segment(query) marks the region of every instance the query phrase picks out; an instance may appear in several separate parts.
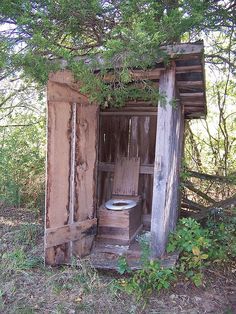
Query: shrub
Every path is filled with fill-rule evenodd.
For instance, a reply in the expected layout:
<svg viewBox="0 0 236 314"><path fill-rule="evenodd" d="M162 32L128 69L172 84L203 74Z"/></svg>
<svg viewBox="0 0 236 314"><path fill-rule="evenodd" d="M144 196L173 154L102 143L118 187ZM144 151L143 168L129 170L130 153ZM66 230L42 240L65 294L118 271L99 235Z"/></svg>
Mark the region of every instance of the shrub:
<svg viewBox="0 0 236 314"><path fill-rule="evenodd" d="M170 234L167 249L168 252L180 251L180 258L178 264L178 271L183 274L194 282L197 287L202 284L203 273L202 272L203 268L209 264L209 262L225 262L236 256L236 218L222 217L211 218L207 221L205 229L196 221L190 218L182 218L179 222L175 232Z"/></svg>
<svg viewBox="0 0 236 314"><path fill-rule="evenodd" d="M210 233L210 236L212 240L212 245L209 250L208 254L210 259L215 262L225 262L230 260L236 257L236 217L229 217L222 215L218 217L213 217L207 221L207 227Z"/></svg>
<svg viewBox="0 0 236 314"><path fill-rule="evenodd" d="M170 285L176 278L175 274L173 269L167 268L162 267L159 262L155 261L150 261L146 266L139 270L133 272L132 277L125 280L123 279L119 280L119 287L123 290L130 294L135 294L138 299L143 298L150 294L154 291L159 291L162 289L167 289Z"/></svg>
<svg viewBox="0 0 236 314"><path fill-rule="evenodd" d="M1 147L0 154L0 202L6 206L36 208L41 207L44 193L44 187L45 151L45 120L30 114L22 114L11 120L11 124L26 124L29 126L21 127L15 127L1 128L0 133L0 143Z"/></svg>
<svg viewBox="0 0 236 314"><path fill-rule="evenodd" d="M207 259L209 258L208 251L212 244L211 238L208 230L203 229L199 223L193 219L189 218L184 218L180 220L180 221L175 232L169 235L169 242L167 248L167 252L179 251L180 255L178 266L178 271L186 276L186 277L191 279L197 287L202 284L202 269Z"/></svg>

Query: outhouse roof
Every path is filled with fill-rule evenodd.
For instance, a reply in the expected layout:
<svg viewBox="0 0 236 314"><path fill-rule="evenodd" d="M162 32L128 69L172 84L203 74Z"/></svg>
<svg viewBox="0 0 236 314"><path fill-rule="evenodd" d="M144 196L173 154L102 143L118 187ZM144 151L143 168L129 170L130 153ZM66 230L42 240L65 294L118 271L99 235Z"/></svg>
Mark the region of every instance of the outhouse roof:
<svg viewBox="0 0 236 314"><path fill-rule="evenodd" d="M169 45L160 48L169 56L169 62L166 64L160 57L156 62L155 67L145 70L136 68L134 69L130 69L130 76L136 81L148 80L154 82L158 85L161 73L170 66L175 66L176 72L176 98L184 108L185 118L189 119L198 118L205 118L207 111L206 104L205 81L204 50L204 45L202 41L191 43L185 43ZM113 68L109 70L107 74L104 76L104 80L108 83L116 80L115 69L121 67L120 62L120 58L114 58L111 62ZM137 100L132 102L134 106L150 106L150 101ZM99 54L97 57L97 64L104 65L104 61ZM92 60L88 58L83 58L84 62L89 64ZM63 63L62 68L66 68L67 64ZM49 77L54 81L53 74ZM99 73L99 68L94 71ZM115 111L119 109L112 109Z"/></svg>

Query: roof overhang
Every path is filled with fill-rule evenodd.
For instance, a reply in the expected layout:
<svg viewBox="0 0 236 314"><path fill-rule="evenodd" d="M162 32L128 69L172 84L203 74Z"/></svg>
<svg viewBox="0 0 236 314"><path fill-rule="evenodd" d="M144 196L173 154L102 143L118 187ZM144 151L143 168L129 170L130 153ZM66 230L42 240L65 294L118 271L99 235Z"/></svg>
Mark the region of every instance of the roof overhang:
<svg viewBox="0 0 236 314"><path fill-rule="evenodd" d="M204 54L204 49L203 40L195 43L186 43L175 45L169 45L161 48L169 55L169 61L167 65L164 64L163 60L158 60L154 68L146 70L134 69L130 69L130 75L136 82L140 80L141 81L146 79L154 82L158 84L161 75L170 65L175 67L176 75L176 98L184 108L185 118L193 119L196 118L205 118L207 113L206 104L205 81ZM104 78L105 81L110 82L115 81L116 77L113 70L119 66L114 66L114 69L110 71ZM136 103L143 104L140 100Z"/></svg>
<svg viewBox="0 0 236 314"><path fill-rule="evenodd" d="M159 80L161 75L168 67L173 66L175 67L176 77L176 100L183 106L184 110L185 118L189 119L200 118L205 118L207 111L206 104L205 81L204 54L204 45L202 40L194 43L184 43L180 44L163 46L161 48L169 57L167 65L160 57L156 62L155 67L145 70L137 68L129 70L131 78L137 84L141 83L143 80L147 80L151 81L158 86ZM107 73L104 75L103 79L107 84L115 82L118 78L116 74L116 69L121 69L121 63L115 59L112 62L112 68L107 70ZM97 59L97 63L104 67L104 61L98 54ZM87 64L91 64L91 59L87 58L79 58L78 61L82 60ZM145 101L140 98L137 102L137 106L145 105ZM98 75L100 71L99 66L95 71ZM63 63L62 67L66 68L67 64ZM52 80L53 74L50 76Z"/></svg>

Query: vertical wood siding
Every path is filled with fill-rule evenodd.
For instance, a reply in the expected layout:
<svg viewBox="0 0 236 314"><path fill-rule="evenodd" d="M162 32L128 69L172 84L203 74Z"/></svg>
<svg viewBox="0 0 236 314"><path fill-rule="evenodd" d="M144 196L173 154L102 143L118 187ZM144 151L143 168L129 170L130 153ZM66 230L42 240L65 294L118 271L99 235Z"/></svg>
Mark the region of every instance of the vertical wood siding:
<svg viewBox="0 0 236 314"><path fill-rule="evenodd" d="M100 131L99 154L99 161L106 163L114 163L118 157L140 157L140 163L143 165L154 165L155 151L156 123L157 120L156 115L138 116L126 114L117 116L115 111L113 115L108 116L104 115L100 115ZM139 174L139 195L141 195L143 200L142 207L143 214L151 214L152 198L153 174ZM100 171L98 184L99 188L98 199L98 205L100 205L111 198L114 172L105 171L107 172ZM122 112L122 107L119 111Z"/></svg>
<svg viewBox="0 0 236 314"><path fill-rule="evenodd" d="M96 232L97 222L95 217L96 201L96 187L97 141L98 107L93 104L89 104L87 98L77 92L71 86L73 77L66 72L60 72L50 78L48 85L48 141L47 166L46 220L45 229L45 263L53 265L69 263L73 254L83 256L89 253Z"/></svg>

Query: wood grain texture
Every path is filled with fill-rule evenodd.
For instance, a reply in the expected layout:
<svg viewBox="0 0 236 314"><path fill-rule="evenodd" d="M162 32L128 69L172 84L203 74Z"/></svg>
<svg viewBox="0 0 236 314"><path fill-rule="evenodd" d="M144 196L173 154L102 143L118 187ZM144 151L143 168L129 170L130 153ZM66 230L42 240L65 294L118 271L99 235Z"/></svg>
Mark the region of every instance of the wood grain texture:
<svg viewBox="0 0 236 314"><path fill-rule="evenodd" d="M98 165L98 170L105 172L114 172L115 167L115 163L103 162L99 162ZM149 174L153 175L154 171L154 165L152 164L142 164L144 165L140 165L139 173L142 174Z"/></svg>
<svg viewBox="0 0 236 314"><path fill-rule="evenodd" d="M97 172L97 148L98 136L97 132L98 126L98 106L94 104L77 104L77 114L76 137L77 138L75 156L75 198L74 221L81 221L95 217L96 213L96 194ZM94 237L94 234L74 243L73 250L75 255L83 256L89 253L91 249Z"/></svg>
<svg viewBox="0 0 236 314"><path fill-rule="evenodd" d="M139 172L140 162L140 158L138 157L126 158L127 157L122 157L118 159L117 160L115 166L114 178L113 189L113 195L119 195L134 196L138 195Z"/></svg>
<svg viewBox="0 0 236 314"><path fill-rule="evenodd" d="M47 164L47 196L46 219L47 228L56 227L66 224L68 220L69 200L69 191L70 187L69 183L70 167L70 138L71 124L70 126L72 112L70 103L62 103L48 102L48 141ZM57 211L50 210L57 207Z"/></svg>
<svg viewBox="0 0 236 314"><path fill-rule="evenodd" d="M89 253L94 237L94 233L96 222L95 218L96 195L97 132L97 125L98 107L94 104L90 104L87 98L79 93L79 84L73 81L73 76L67 71L61 71L51 75L48 84L48 135L47 176L46 219L45 242L45 263L55 265L65 263L69 263L73 254L83 256ZM80 223L84 226L89 226L92 221L93 227L93 232L89 232L90 228L84 229L79 227ZM59 230L51 232L55 229Z"/></svg>
<svg viewBox="0 0 236 314"><path fill-rule="evenodd" d="M69 215L69 200L70 186L69 182L70 172L70 124L72 112L70 104L65 102L48 102L48 134L47 157L47 186L46 195L45 228L53 228L60 227L68 223ZM49 264L54 264L58 262L69 262L69 243L53 248L47 248L47 238L45 235L45 261Z"/></svg>
<svg viewBox="0 0 236 314"><path fill-rule="evenodd" d="M138 194L142 195L143 201L143 205L142 203L144 213L151 213L153 177L154 160L155 152L156 120L157 122L156 106L151 107L151 103L148 104L148 110L152 109L152 112L156 114L153 116L146 115L140 116L136 114L138 105L139 110L146 110L145 103L135 102L135 101L120 108L120 112L128 110L133 110L133 115L117 115L117 111L113 112L111 116L106 116L100 115L99 156L99 173L98 188L99 192L98 197L98 207L106 201L111 198L112 194L113 179L114 173L114 165L117 158L124 156L134 157L139 156L141 161L139 180Z"/></svg>
<svg viewBox="0 0 236 314"><path fill-rule="evenodd" d="M80 221L89 218L93 217L95 213L96 199L96 172L97 150L97 138L98 110L98 106L94 105L89 105L77 104L77 125L76 136L77 140L75 156L76 163L75 166L75 191L76 205L74 221Z"/></svg>
<svg viewBox="0 0 236 314"><path fill-rule="evenodd" d="M84 103L89 103L88 98L84 95L83 95L78 92L78 87L80 87L76 84L75 86L73 83L64 85L63 83L49 81L47 87L47 95L48 101L61 102L71 102Z"/></svg>
<svg viewBox="0 0 236 314"><path fill-rule="evenodd" d="M120 244L129 244L133 240L137 233L141 229L142 225L141 218L141 205L139 197L132 197L137 201L137 205L129 210L115 211L106 209L105 206L101 206L98 211L98 232L97 239L101 240L102 239L106 239L107 243L111 243L119 245Z"/></svg>
<svg viewBox="0 0 236 314"><path fill-rule="evenodd" d="M180 155L183 127L183 110L181 106L173 107L171 104L175 94L175 69L173 66L171 69L164 72L160 79L160 93L165 94L166 96L166 103L160 103L158 113L155 158L154 173L153 196L151 223L151 248L153 257L161 257L165 252L165 248L169 232L173 230L176 223L178 212L178 205L179 199L178 195L179 191L179 165L181 160Z"/></svg>
<svg viewBox="0 0 236 314"><path fill-rule="evenodd" d="M93 219L87 220L69 224L61 227L55 228L50 228L46 230L47 243L46 246L48 248L60 245L71 241L80 240L87 237L88 236L92 236L96 235L97 227L97 219L95 218Z"/></svg>

